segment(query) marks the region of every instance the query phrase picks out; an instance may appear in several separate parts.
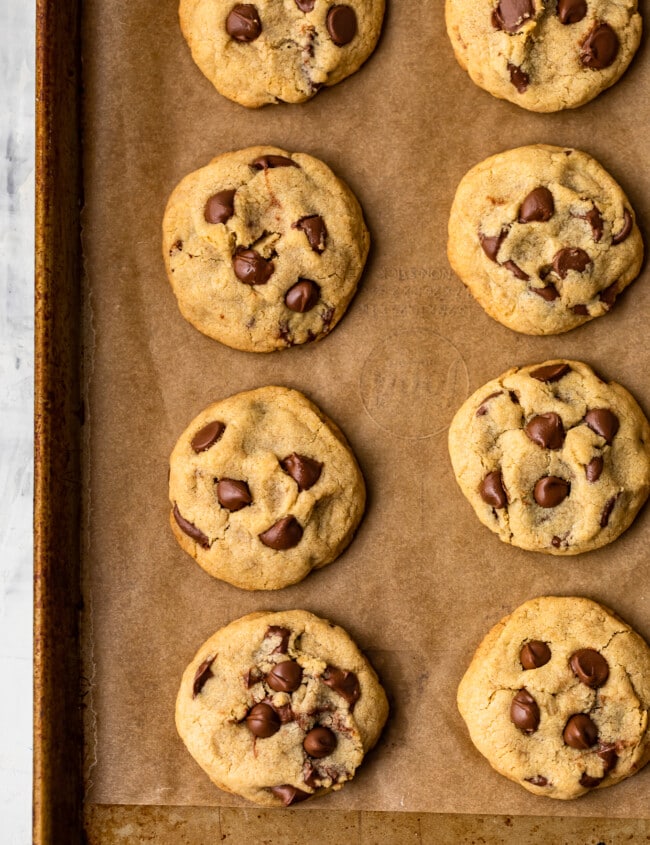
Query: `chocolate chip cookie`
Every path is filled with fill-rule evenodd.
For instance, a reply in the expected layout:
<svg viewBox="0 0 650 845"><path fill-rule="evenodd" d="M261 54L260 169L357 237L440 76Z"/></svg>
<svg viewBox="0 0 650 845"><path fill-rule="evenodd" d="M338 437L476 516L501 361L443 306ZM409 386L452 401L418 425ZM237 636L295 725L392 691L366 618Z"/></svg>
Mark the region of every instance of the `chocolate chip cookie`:
<svg viewBox="0 0 650 845"><path fill-rule="evenodd" d="M381 30L384 12L384 0L349 0L341 5L326 0L257 0L252 4L235 3L230 0L181 0L179 13L182 31L191 49L194 61L221 94L246 107L258 107L270 103L296 103L311 99L322 87L334 85L356 71L373 52Z"/></svg>
<svg viewBox="0 0 650 845"><path fill-rule="evenodd" d="M387 698L371 666L344 630L303 610L252 613L227 625L204 643L184 673L176 703L176 727L190 753L218 787L261 805L286 806L338 789L353 778L366 753L376 744L388 714Z"/></svg>
<svg viewBox="0 0 650 845"><path fill-rule="evenodd" d="M341 430L301 393L286 388L269 386L234 395L207 408L192 421L176 444L170 459L169 496L171 505L170 524L179 544L211 575L245 590L277 590L302 580L309 572L332 562L347 547L361 519L365 504L365 486L361 472Z"/></svg>
<svg viewBox="0 0 650 845"><path fill-rule="evenodd" d="M562 333L610 311L618 296L639 274L643 257L643 244L631 204L615 180L591 156L577 150L541 145L535 145L507 151L481 162L467 173L458 187L450 215L448 250L450 265L489 315L515 331L535 335Z"/></svg>
<svg viewBox="0 0 650 845"><path fill-rule="evenodd" d="M552 112L582 105L616 82L627 68L640 43L642 24L635 0L612 3L607 0L558 0L554 3L543 0L446 0L446 17L447 29L457 60L477 85L499 98L509 100L531 111Z"/></svg>
<svg viewBox="0 0 650 845"><path fill-rule="evenodd" d="M207 166L185 177L170 196L163 222L163 253L168 275L183 316L201 332L233 348L263 353L316 340L328 334L342 317L357 288L369 248L369 236L359 204L350 190L319 160L301 153L292 154L274 147L255 147L220 155Z"/></svg>
<svg viewBox="0 0 650 845"><path fill-rule="evenodd" d="M449 449L456 480L482 523L498 534L501 540L524 549L557 555L572 555L596 549L616 539L629 526L650 492L650 425L634 398L620 385L602 380L584 363L556 359L543 364L512 369L480 388L464 403L450 424Z"/></svg>
<svg viewBox="0 0 650 845"><path fill-rule="evenodd" d="M608 787L640 770L650 759L650 649L640 636L609 610L588 599L573 597L542 597L528 601L498 623L481 643L458 689L458 706L475 746L497 771L535 794L561 799L573 799L595 788Z"/></svg>

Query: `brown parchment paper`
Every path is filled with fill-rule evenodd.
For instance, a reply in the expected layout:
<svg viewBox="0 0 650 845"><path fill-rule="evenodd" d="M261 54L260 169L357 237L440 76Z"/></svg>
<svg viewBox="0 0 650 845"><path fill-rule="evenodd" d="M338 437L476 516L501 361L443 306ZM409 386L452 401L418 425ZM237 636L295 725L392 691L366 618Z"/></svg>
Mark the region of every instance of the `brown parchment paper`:
<svg viewBox="0 0 650 845"><path fill-rule="evenodd" d="M606 549L565 560L507 547L478 522L455 482L447 454L446 431L453 413L470 392L511 366L563 356L585 360L608 378L620 380L650 412L650 281L647 268L609 315L566 335L542 339L520 336L488 318L451 272L445 256L447 219L455 188L469 167L499 150L537 141L579 147L596 156L626 189L650 244L650 58L645 42L622 82L587 106L561 115L533 115L478 90L456 64L445 33L442 0L391 0L377 54L358 74L306 104L248 111L219 96L195 67L177 26L177 0L86 0L84 30L85 124L85 466L85 612L88 800L96 803L234 805L243 802L214 788L180 743L174 728L174 701L182 671L201 643L220 626L252 610L302 607L342 624L368 654L389 691L393 710L385 735L351 785L306 807L545 815L644 816L649 812L650 769L620 785L565 804L533 796L494 773L472 746L455 706L455 688L481 638L500 617L531 597L543 594L580 594L605 602L650 639L650 510L643 510L632 529ZM374 243L361 288L342 323L322 344L267 355L240 353L203 337L180 317L160 255L160 224L167 197L179 179L221 152L264 142L319 156L350 184L364 208ZM292 588L272 593L246 593L210 578L177 546L168 527L167 460L177 436L205 405L234 392L272 383L300 388L344 429L360 461L370 491L367 515L352 546L341 559Z"/></svg>

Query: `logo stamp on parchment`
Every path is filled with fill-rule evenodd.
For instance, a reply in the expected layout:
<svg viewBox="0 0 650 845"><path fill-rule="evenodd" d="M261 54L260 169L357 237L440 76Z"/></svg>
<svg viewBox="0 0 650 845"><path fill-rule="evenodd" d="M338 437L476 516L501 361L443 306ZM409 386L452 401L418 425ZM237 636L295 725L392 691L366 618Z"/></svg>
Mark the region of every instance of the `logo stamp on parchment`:
<svg viewBox="0 0 650 845"><path fill-rule="evenodd" d="M360 379L360 394L365 410L378 426L394 435L408 439L422 439L438 435L446 430L455 412L467 396L469 382L466 364L461 354L450 341L430 329L418 327L408 331L401 331L383 339L371 350L362 367Z"/></svg>

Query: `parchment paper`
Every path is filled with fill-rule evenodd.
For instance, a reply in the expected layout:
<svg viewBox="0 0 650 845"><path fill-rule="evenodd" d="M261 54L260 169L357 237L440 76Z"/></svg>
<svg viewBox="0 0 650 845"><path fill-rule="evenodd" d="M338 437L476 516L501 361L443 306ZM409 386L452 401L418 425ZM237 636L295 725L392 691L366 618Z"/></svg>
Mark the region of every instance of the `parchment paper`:
<svg viewBox="0 0 650 845"><path fill-rule="evenodd" d="M498 150L536 142L576 146L598 157L627 190L650 245L650 57L645 43L621 83L584 108L563 114L533 115L480 91L457 65L445 34L442 1L391 0L377 53L358 74L306 104L249 111L220 97L194 65L177 25L176 0L88 0L85 5L85 392L87 407L85 458L85 614L88 800L100 803L243 804L213 787L183 746L174 729L174 701L182 671L204 639L229 621L253 610L303 607L343 625L367 652L389 691L393 712L385 734L351 786L308 807L545 815L644 816L650 799L650 769L622 784L564 804L529 794L493 772L471 744L455 705L456 686L481 638L500 617L534 595L577 594L603 601L650 639L649 509L617 543L597 552L563 560L510 548L481 526L455 483L447 453L446 431L453 413L470 392L510 367L563 356L585 360L608 378L620 380L650 412L648 327L650 288L647 268L609 315L564 336L539 339L518 335L488 318L451 272L445 256L447 219L455 188L467 169ZM160 256L160 226L166 199L177 181L221 152L264 142L319 156L349 183L364 207L374 244L361 288L340 326L322 344L265 355L236 352L202 336L180 317ZM272 593L247 593L210 578L176 545L168 525L167 459L180 432L205 405L235 392L272 383L301 389L344 429L360 461L370 491L367 515L351 548L340 560L294 587Z"/></svg>

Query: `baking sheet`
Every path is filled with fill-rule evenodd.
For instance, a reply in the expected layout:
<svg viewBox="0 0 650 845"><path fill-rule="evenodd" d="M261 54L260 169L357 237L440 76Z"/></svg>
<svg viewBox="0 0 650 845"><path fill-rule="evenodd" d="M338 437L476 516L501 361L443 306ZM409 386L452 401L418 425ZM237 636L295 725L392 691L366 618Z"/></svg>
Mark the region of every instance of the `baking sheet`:
<svg viewBox="0 0 650 845"><path fill-rule="evenodd" d="M177 25L176 0L87 0L84 27L85 127L85 434L84 480L85 677L88 682L86 752L87 800L95 803L233 805L245 803L214 788L183 747L174 729L174 701L182 671L204 639L225 623L253 610L302 607L344 625L370 657L391 696L392 718L379 746L343 792L307 803L306 807L546 815L636 816L647 814L650 770L614 788L561 804L531 795L497 775L474 749L455 707L455 688L481 638L502 615L536 594L581 594L609 604L650 640L648 537L650 510L644 509L633 527L611 547L572 559L549 558L508 547L479 524L455 483L447 454L446 430L453 413L470 392L511 366L563 356L585 360L608 378L620 380L650 412L649 286L647 268L608 316L554 339L517 335L488 318L450 271L445 255L447 219L456 184L472 165L501 149L537 142L576 146L594 155L621 182L639 216L646 243L650 218L650 68L646 43L618 86L575 113L534 116L478 90L455 62L444 29L443 3L392 0L377 53L358 74L306 104L248 111L220 97L194 65ZM160 225L167 197L178 180L220 152L265 142L320 157L350 184L363 206L374 243L360 291L339 327L322 343L264 356L238 352L203 337L180 317L160 254ZM354 543L341 559L294 587L272 593L246 593L208 577L175 543L168 525L167 459L179 433L205 405L234 392L273 383L301 389L343 428L360 462L369 490L369 508Z"/></svg>

